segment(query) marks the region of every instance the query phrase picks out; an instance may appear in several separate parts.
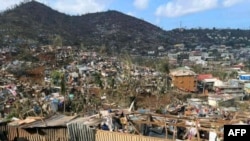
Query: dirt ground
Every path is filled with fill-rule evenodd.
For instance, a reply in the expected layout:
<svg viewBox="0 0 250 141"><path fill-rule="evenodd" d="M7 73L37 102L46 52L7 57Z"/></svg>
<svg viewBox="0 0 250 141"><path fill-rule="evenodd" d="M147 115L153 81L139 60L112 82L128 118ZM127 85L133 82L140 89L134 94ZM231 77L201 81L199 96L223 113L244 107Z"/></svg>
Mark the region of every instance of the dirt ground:
<svg viewBox="0 0 250 141"><path fill-rule="evenodd" d="M170 92L165 94L157 98L158 97L154 95L148 96L138 96L137 101L137 106L142 108L143 107L145 108L156 109L160 107L164 107L169 104L176 100L179 100L186 101L186 99L191 97L191 94L182 94L174 92Z"/></svg>
<svg viewBox="0 0 250 141"><path fill-rule="evenodd" d="M17 78L19 82L20 81L21 82L33 84L37 84L41 85L45 83L44 80L44 73L45 67L43 66L39 66L37 67L36 67L30 70L26 71L26 74Z"/></svg>

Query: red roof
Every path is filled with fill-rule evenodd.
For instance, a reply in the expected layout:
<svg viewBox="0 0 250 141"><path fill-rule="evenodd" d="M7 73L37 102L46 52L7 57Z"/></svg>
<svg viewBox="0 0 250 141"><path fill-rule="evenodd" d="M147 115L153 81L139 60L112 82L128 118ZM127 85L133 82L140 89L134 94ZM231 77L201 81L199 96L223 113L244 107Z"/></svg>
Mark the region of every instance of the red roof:
<svg viewBox="0 0 250 141"><path fill-rule="evenodd" d="M244 65L234 65L233 68L240 68L244 67Z"/></svg>
<svg viewBox="0 0 250 141"><path fill-rule="evenodd" d="M239 68L244 67L246 66L242 63L240 63L239 64L232 66L235 68Z"/></svg>
<svg viewBox="0 0 250 141"><path fill-rule="evenodd" d="M205 79L208 79L213 78L212 74L199 74L197 78L200 82L201 81Z"/></svg>

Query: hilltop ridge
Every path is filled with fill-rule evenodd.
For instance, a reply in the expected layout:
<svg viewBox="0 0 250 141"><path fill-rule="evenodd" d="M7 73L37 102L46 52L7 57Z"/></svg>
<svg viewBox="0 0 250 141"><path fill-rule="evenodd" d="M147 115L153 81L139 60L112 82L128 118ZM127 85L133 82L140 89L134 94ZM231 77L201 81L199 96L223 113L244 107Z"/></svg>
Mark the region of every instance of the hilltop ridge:
<svg viewBox="0 0 250 141"><path fill-rule="evenodd" d="M82 45L88 49L96 49L105 48L105 51L119 53L123 51L135 52L137 54L144 54L148 51L155 50L160 46L164 47L166 50L170 48L175 44L182 43L187 47L194 47L198 45L209 46L215 44L223 44L233 46L240 44L250 45L250 30L232 29L176 29L168 31L162 29L148 22L122 13L118 11L112 10L75 16L68 15L57 11L41 3L34 1L23 3L1 13L0 18L0 46L4 47L9 46L32 46L52 44L54 39L58 35L62 37L63 45L80 46Z"/></svg>

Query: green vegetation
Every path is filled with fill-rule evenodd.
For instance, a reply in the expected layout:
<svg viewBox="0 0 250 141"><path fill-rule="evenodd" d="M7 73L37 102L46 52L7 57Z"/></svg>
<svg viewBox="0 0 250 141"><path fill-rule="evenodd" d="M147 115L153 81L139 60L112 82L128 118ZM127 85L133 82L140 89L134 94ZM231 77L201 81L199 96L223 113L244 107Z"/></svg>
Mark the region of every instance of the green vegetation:
<svg viewBox="0 0 250 141"><path fill-rule="evenodd" d="M169 62L167 58L163 58L165 59L160 59L155 62L156 67L155 68L159 71L164 73L169 74L170 70L170 67Z"/></svg>
<svg viewBox="0 0 250 141"><path fill-rule="evenodd" d="M52 70L50 77L51 75L52 82L54 85L59 86L59 85L61 81L61 79L63 75L63 73L59 71L55 70L53 72Z"/></svg>
<svg viewBox="0 0 250 141"><path fill-rule="evenodd" d="M94 73L93 76L94 76L94 80L95 84L96 84L101 88L103 89L103 83L101 79L101 74L99 73Z"/></svg>
<svg viewBox="0 0 250 141"><path fill-rule="evenodd" d="M169 62L168 58L150 58L137 56L135 57L131 57L131 61L129 62L134 62L134 64L136 64L140 66L143 66L155 69L161 72L168 74L171 71L169 70L173 67L169 64Z"/></svg>
<svg viewBox="0 0 250 141"><path fill-rule="evenodd" d="M57 34L53 40L53 46L55 47L60 46L58 47L62 47L63 43L63 40L61 36L58 35Z"/></svg>

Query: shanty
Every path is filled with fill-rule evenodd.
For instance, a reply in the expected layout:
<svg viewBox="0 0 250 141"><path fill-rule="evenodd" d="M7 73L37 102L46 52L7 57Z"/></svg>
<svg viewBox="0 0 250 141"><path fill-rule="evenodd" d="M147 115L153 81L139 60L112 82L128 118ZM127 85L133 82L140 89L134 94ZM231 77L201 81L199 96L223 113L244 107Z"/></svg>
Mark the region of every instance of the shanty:
<svg viewBox="0 0 250 141"><path fill-rule="evenodd" d="M136 63L136 56L125 55L120 58L108 56L93 51L87 52L66 46L61 48L40 47L55 58L50 61L33 62L18 60L13 60L3 65L0 71L0 110L1 114L0 125L0 140L7 141L104 141L189 141L193 140L202 141L222 141L224 138L224 125L250 125L249 98L249 83L247 71L243 72L235 72L233 68L228 68L223 70L224 74L206 71L201 68L200 72L197 66L184 66L180 67L170 64L171 60L164 58L154 58L156 62L151 62L149 67L142 64ZM44 59L48 59L43 52L36 52ZM150 61L150 58L144 58L145 60Z"/></svg>

